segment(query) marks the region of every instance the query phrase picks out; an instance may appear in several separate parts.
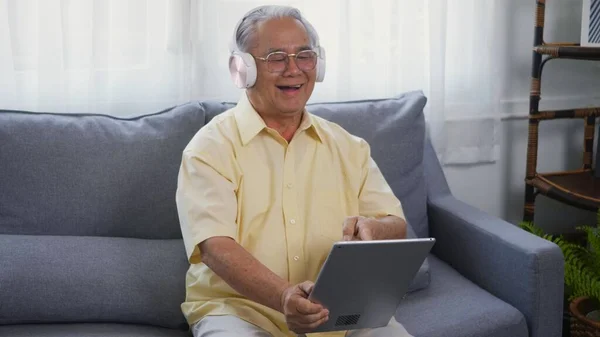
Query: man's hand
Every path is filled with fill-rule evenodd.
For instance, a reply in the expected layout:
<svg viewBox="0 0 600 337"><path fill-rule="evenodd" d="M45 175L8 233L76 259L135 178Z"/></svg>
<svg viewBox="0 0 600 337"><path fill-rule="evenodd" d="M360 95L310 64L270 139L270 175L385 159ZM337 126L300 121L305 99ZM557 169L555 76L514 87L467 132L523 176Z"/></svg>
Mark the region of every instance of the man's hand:
<svg viewBox="0 0 600 337"><path fill-rule="evenodd" d="M312 291L314 285L311 281L307 281L300 284L292 286L283 291L281 298L281 306L289 329L298 334L310 332L320 325L326 322L329 318L329 311L318 304L311 302L308 297Z"/></svg>
<svg viewBox="0 0 600 337"><path fill-rule="evenodd" d="M346 218L343 225L343 241L352 241L359 240L364 241L375 240L398 239L406 238L406 222L401 218L394 216L387 216L379 219L369 218L361 216L352 216Z"/></svg>
<svg viewBox="0 0 600 337"><path fill-rule="evenodd" d="M345 219L343 226L343 241L353 241L360 240L364 241L373 240L374 235L378 230L379 225L377 220L371 218L367 218L362 216L352 216Z"/></svg>

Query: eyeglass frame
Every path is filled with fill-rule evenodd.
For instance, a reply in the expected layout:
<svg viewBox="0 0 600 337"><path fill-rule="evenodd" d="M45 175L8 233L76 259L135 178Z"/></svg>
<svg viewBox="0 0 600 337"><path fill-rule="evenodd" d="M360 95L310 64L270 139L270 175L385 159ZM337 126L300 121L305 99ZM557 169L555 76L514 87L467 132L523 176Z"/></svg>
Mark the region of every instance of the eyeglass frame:
<svg viewBox="0 0 600 337"><path fill-rule="evenodd" d="M311 49L306 49L298 52L289 54L283 51L274 51L268 54L264 57L260 57L252 55L255 59L257 59L267 63L267 70L268 68L268 59L270 55L277 54L286 54L285 63L285 68L280 71L268 71L271 73L283 73L288 69L289 65L289 58L294 56L294 62L296 62L296 67L302 71L310 71L315 69L318 62L319 54L315 50ZM310 52L314 53L316 57L315 64L311 69L303 70L298 67L297 62L297 55L304 52Z"/></svg>

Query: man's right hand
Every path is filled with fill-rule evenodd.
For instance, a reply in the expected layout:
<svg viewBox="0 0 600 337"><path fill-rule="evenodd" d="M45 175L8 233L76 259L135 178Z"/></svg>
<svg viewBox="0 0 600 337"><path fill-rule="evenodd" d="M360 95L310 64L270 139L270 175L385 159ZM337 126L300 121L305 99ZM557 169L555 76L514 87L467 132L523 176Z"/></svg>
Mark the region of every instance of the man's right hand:
<svg viewBox="0 0 600 337"><path fill-rule="evenodd" d="M284 313L288 327L292 331L299 334L304 333L309 333L320 325L326 322L329 318L329 311L318 304L311 302L308 297L312 291L314 284L308 281L291 286L282 292L281 301L282 312Z"/></svg>

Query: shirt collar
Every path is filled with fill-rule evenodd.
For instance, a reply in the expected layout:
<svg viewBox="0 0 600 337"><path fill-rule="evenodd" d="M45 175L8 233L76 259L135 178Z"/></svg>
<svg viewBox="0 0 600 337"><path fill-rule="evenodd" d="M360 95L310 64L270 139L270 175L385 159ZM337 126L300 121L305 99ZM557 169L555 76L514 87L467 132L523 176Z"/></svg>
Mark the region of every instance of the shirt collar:
<svg viewBox="0 0 600 337"><path fill-rule="evenodd" d="M237 124L242 143L244 146L250 142L254 137L267 127L264 121L256 111L250 102L245 91L237 104L234 112L234 116ZM303 117L298 130L301 131L312 131L310 133L315 136L316 139L322 142L323 140L318 123L312 115L305 110L303 113Z"/></svg>
<svg viewBox="0 0 600 337"><path fill-rule="evenodd" d="M238 103L234 112L234 116L237 124L242 143L244 146L267 126L248 100L245 90Z"/></svg>

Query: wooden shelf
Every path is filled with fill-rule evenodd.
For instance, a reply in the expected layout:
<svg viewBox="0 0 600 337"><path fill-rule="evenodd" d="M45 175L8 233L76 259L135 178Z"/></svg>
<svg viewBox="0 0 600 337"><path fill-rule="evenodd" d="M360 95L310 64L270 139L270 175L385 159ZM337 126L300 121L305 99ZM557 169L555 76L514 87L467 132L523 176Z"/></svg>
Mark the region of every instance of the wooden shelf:
<svg viewBox="0 0 600 337"><path fill-rule="evenodd" d="M595 118L600 117L600 107L590 107L588 108L567 109L563 110L541 110L534 113L530 114L529 119L541 120L566 119L594 117Z"/></svg>
<svg viewBox="0 0 600 337"><path fill-rule="evenodd" d="M536 196L541 194L558 201L578 208L593 211L600 209L600 177L596 177L592 168L600 169L600 162L593 163L597 152L593 152L595 145L596 119L600 117L600 107L586 107L557 110L540 110L540 103L542 91L542 75L544 67L550 60L561 59L585 60L596 61L600 60L600 47L587 47L577 43L548 42L544 41L546 0L535 0L536 5L531 73L531 81L529 101L528 136L525 188L525 200L523 210L523 221L534 221ZM544 121L574 118L583 119L583 162L580 170L549 173L537 172L540 122Z"/></svg>
<svg viewBox="0 0 600 337"><path fill-rule="evenodd" d="M555 173L539 173L532 179L525 180L527 184L533 186L539 193L548 197L579 208L592 211L596 211L600 206L600 178L594 176L593 170L581 170L579 171L571 171Z"/></svg>
<svg viewBox="0 0 600 337"><path fill-rule="evenodd" d="M535 46L534 49L535 52L542 55L547 55L551 56L555 58L576 59L583 60L600 60L600 47L583 47L579 45L575 44L566 44L544 44L539 46Z"/></svg>

